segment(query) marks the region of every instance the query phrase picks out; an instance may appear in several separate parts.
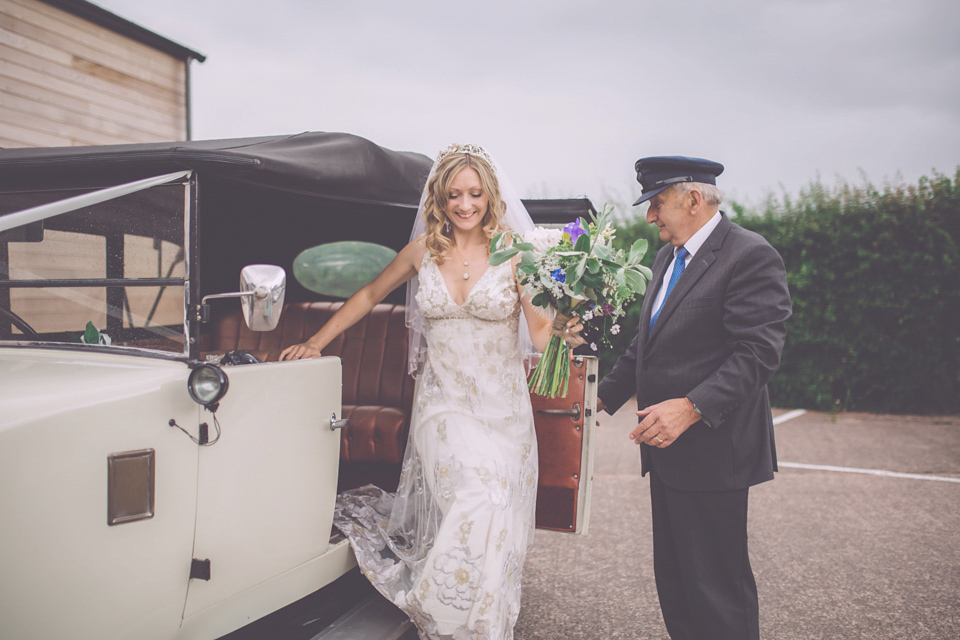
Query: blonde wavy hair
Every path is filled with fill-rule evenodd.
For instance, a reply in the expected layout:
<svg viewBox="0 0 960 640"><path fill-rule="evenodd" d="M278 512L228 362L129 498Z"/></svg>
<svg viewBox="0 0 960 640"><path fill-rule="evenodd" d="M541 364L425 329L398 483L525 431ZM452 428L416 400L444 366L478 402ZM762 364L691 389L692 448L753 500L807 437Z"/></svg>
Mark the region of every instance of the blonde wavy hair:
<svg viewBox="0 0 960 640"><path fill-rule="evenodd" d="M475 169L480 177L482 189L488 200L488 208L481 221L482 232L488 241L503 230L501 222L505 212L505 206L500 193L499 183L491 164L479 156L466 153L454 152L442 157L437 163L433 174L426 187L427 195L424 205L423 214L425 221L425 245L433 260L439 265L446 261L447 254L452 246L452 228L448 231L444 231L444 225L447 220L445 210L451 184L459 172L468 167Z"/></svg>

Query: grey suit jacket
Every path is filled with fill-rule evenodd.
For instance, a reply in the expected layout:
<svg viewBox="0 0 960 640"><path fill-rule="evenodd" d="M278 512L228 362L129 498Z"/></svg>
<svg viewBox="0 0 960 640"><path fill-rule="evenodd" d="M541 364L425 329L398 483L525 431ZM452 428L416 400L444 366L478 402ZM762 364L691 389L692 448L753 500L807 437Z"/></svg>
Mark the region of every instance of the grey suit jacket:
<svg viewBox="0 0 960 640"><path fill-rule="evenodd" d="M640 409L672 398L690 397L706 419L695 423L672 444L663 449L640 444L643 475L653 467L665 484L676 489L706 491L740 489L772 479L777 466L767 382L778 366L785 338L785 324L792 312L783 261L777 252L764 238L733 223L725 215L689 264L665 302L653 331L647 335L652 305L672 256L672 244L661 248L654 261L652 282L644 300L637 338L599 385L598 394L611 414L636 392Z"/></svg>

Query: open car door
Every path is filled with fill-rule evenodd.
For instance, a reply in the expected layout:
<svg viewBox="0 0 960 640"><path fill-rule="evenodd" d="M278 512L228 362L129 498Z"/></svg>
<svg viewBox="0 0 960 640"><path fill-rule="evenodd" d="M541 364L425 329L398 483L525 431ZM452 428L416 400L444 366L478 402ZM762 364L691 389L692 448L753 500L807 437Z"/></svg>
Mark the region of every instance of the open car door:
<svg viewBox="0 0 960 640"><path fill-rule="evenodd" d="M551 399L531 393L538 444L539 460L539 481L536 510L536 528L579 534L588 533L591 488L593 477L593 456L598 380L598 359L594 356L575 356L571 357L570 378L567 396Z"/></svg>

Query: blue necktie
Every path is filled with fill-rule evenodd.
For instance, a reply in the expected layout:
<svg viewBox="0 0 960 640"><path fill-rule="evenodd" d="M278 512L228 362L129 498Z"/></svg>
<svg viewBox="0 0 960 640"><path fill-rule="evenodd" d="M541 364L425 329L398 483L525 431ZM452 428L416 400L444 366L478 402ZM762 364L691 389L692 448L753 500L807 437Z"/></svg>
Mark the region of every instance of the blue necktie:
<svg viewBox="0 0 960 640"><path fill-rule="evenodd" d="M686 258L689 253L682 245L677 252L674 267L672 273L668 282L666 291L660 307L651 318L648 329L648 333L651 332L665 304L667 299L678 280L685 270Z"/></svg>

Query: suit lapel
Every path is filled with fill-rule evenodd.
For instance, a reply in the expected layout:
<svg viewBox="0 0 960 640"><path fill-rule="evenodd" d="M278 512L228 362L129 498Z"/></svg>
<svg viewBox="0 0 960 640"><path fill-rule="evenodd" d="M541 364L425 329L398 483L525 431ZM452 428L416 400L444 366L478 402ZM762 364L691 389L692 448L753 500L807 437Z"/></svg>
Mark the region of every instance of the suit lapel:
<svg viewBox="0 0 960 640"><path fill-rule="evenodd" d="M732 224L724 214L720 222L697 252L665 301L662 310L646 343L653 343L656 337L680 303L693 288L697 282L715 262L724 239ZM648 324L652 311L644 308L644 313ZM661 282L666 265L660 271Z"/></svg>

